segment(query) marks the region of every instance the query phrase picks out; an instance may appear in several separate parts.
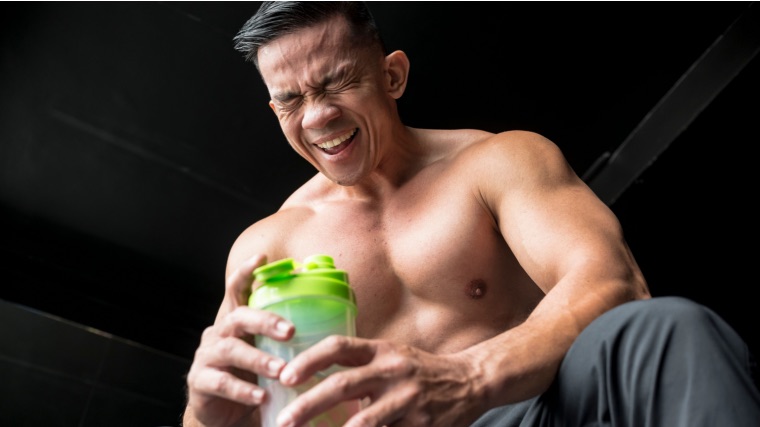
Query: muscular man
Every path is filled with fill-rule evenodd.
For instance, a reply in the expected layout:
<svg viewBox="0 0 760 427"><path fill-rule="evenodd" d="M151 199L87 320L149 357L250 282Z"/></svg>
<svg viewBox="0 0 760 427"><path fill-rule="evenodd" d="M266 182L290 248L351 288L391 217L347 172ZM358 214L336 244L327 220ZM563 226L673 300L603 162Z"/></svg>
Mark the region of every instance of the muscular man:
<svg viewBox="0 0 760 427"><path fill-rule="evenodd" d="M225 296L213 326L206 330L188 376L188 403L185 426L257 426L259 406L267 397L254 381L257 375L278 379L285 385L297 385L332 363L353 367L329 377L284 410L277 419L281 426L298 426L342 400L361 398L368 404L347 424L352 426L415 425L446 426L487 425L680 425L701 425L705 413L722 404L736 391L732 415L713 425L758 425L758 392L750 380L746 347L712 312L682 299L652 299L615 216L574 173L555 144L538 134L521 131L438 130L409 128L400 120L396 104L406 87L411 62L402 51L386 53L366 5L350 2L265 2L236 38L237 46L257 67L270 94L270 106L291 146L319 172L289 197L277 212L247 228L234 243L229 255ZM261 334L283 340L293 336L293 326L278 316L246 307L252 285L252 270L265 262L289 257L300 259L319 252L332 255L338 267L348 271L358 300L357 338L330 337L287 363L252 347L251 335ZM689 389L714 386L715 401L700 410L706 391L685 398ZM711 356L705 370L694 347ZM673 372L668 381L660 381L662 370ZM691 330L704 330L707 337L691 335Z"/></svg>

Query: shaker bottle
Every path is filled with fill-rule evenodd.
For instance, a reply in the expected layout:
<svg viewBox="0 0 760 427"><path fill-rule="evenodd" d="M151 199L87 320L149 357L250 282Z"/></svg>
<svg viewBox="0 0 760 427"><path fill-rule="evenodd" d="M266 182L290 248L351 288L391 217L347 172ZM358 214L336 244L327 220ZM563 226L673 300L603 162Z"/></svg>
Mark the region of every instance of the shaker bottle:
<svg viewBox="0 0 760 427"><path fill-rule="evenodd" d="M256 336L256 346L266 352L281 358L287 362L307 348L330 335L355 336L355 325L356 307L354 294L349 285L347 272L335 268L333 258L327 255L312 255L299 264L291 258L280 260L259 267L253 271L254 278L261 284L252 294L249 300L249 307L273 312L292 322L295 327L295 333L291 340L284 342L275 340L265 336ZM268 392L268 398L261 406L263 427L275 427L277 415L284 407L298 396L341 367L335 365L329 369L317 373L308 381L296 387L284 387L278 381L260 376L257 382ZM307 425L311 427L333 427L341 426L360 409L360 400L344 402L313 418Z"/></svg>

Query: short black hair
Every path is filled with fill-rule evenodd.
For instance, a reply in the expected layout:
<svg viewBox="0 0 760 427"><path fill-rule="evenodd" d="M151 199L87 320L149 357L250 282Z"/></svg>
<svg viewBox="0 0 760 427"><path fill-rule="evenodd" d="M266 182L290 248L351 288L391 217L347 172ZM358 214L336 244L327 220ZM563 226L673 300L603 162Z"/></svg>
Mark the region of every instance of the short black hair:
<svg viewBox="0 0 760 427"><path fill-rule="evenodd" d="M260 47L277 38L294 32L300 29L315 25L337 16L344 16L350 25L353 33L352 37L356 43L377 45L383 53L387 53L374 18L365 2L339 1L264 1L256 12L243 26L233 39L236 50L243 53L246 61L253 62L258 70L258 62L257 55Z"/></svg>

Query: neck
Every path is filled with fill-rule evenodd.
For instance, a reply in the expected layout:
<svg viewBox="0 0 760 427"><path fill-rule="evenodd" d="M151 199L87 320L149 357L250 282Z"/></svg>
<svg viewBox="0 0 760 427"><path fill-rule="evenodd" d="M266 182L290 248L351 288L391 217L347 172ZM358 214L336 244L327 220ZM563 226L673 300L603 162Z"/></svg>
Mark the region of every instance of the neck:
<svg viewBox="0 0 760 427"><path fill-rule="evenodd" d="M429 154L427 148L414 128L402 127L396 132L391 133L383 143L381 148L382 152L377 163L370 174L355 185L344 187L346 192L355 196L363 196L376 198L392 192L406 184L411 179L426 165Z"/></svg>

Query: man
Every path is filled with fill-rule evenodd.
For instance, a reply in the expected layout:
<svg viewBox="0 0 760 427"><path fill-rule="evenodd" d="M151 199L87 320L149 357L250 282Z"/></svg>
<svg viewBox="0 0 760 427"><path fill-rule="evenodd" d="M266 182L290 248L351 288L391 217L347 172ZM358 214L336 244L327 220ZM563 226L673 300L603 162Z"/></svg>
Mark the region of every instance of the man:
<svg viewBox="0 0 760 427"><path fill-rule="evenodd" d="M188 376L188 403L185 426L258 426L258 407L267 397L254 381L257 375L278 379L289 387L306 381L312 374L334 363L352 368L330 376L287 407L277 419L281 426L301 425L342 400L363 398L367 405L346 424L351 426L584 425L715 425L756 425L760 419L760 398L751 380L747 347L720 319L704 308L678 298L651 299L647 285L624 240L617 218L574 173L554 143L532 132L512 131L494 134L476 130L436 130L407 128L400 120L396 106L406 87L410 61L402 51L386 53L366 5L350 2L265 2L236 38L237 46L257 67L269 91L272 108L290 145L319 171L274 213L249 227L236 240L229 254L225 295L214 325L206 330ZM246 307L255 266L287 257L301 259L316 253L331 254L340 268L348 271L358 300L357 338L330 337L287 363L249 345L256 333L286 341L294 332L292 325L275 315Z"/></svg>

